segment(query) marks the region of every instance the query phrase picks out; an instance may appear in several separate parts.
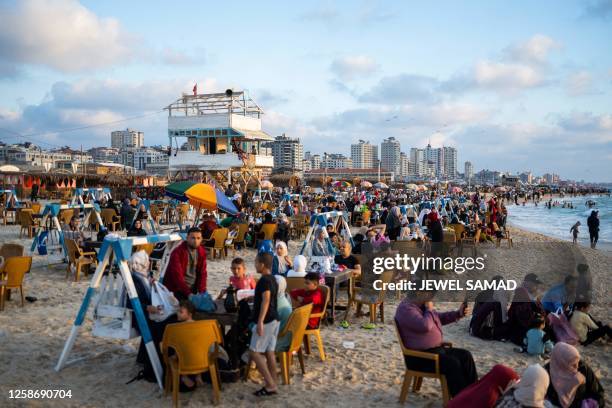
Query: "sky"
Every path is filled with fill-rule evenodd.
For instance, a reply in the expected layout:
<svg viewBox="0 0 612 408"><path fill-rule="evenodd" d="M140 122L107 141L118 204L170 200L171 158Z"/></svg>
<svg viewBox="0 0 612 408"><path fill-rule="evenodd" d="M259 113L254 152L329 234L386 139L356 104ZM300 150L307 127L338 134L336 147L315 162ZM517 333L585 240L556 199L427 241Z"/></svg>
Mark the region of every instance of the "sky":
<svg viewBox="0 0 612 408"><path fill-rule="evenodd" d="M199 93L244 89L264 109L263 128L270 134L300 137L307 151L350 154L350 144L362 139L375 143L394 136L406 153L413 147L452 145L458 149L459 172L468 159L476 168L514 172L557 173L564 179L612 182L612 0L424 2L372 1L252 2L168 1L0 0L0 141L7 143L30 141L44 148L110 145L110 131L129 127L144 131L146 145L167 144L167 114L162 109L198 84Z"/></svg>

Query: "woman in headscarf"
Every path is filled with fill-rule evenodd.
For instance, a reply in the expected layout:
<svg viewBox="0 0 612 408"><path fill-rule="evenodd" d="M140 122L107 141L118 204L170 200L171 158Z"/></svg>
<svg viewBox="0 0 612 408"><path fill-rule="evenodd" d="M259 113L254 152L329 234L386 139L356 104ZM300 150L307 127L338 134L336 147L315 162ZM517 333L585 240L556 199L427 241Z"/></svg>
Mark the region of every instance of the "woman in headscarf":
<svg viewBox="0 0 612 408"><path fill-rule="evenodd" d="M128 229L127 235L128 237L137 236L135 237L142 236L147 236L147 232L145 231L143 227L141 219L137 219L129 230Z"/></svg>
<svg viewBox="0 0 612 408"><path fill-rule="evenodd" d="M550 361L544 368L550 373L551 383L548 388L547 399L555 405L564 408L580 408L587 400L593 400L592 405L585 405L603 407L605 402L604 394L604 390L595 374L589 366L581 360L579 352L575 347L565 343L560 342L554 345Z"/></svg>
<svg viewBox="0 0 612 408"><path fill-rule="evenodd" d="M401 216L401 209L397 206L393 206L389 212L385 220L386 228L388 235L389 239L393 241L396 240L400 233L401 226L402 226L400 218Z"/></svg>
<svg viewBox="0 0 612 408"><path fill-rule="evenodd" d="M494 407L502 392L514 383L520 376L512 369L503 365L495 365L489 372L476 382L463 390L448 403L448 408L469 408L473 407L486 408L490 408Z"/></svg>
<svg viewBox="0 0 612 408"><path fill-rule="evenodd" d="M323 227L318 227L315 233L315 238L312 244L312 256L334 256L331 252L326 239L327 235L326 229Z"/></svg>
<svg viewBox="0 0 612 408"><path fill-rule="evenodd" d="M293 262L293 269L289 270L286 277L303 277L306 275L307 259L304 255L295 255Z"/></svg>
<svg viewBox="0 0 612 408"><path fill-rule="evenodd" d="M278 289L277 294L277 312L280 323L279 333L283 331L292 312L292 308L291 303L286 293L286 289L287 285L286 280L282 275L276 275L275 278L277 282ZM291 333L288 333L287 335L281 338L277 339L276 347L276 351L286 351L291 341Z"/></svg>
<svg viewBox="0 0 612 408"><path fill-rule="evenodd" d="M553 408L552 404L546 401L546 391L550 382L548 374L544 368L539 365L536 364L528 366L522 374L521 379L503 394L494 406L497 408ZM475 407L476 405L470 405Z"/></svg>
<svg viewBox="0 0 612 408"><path fill-rule="evenodd" d="M285 276L292 267L292 262L288 254L288 249L286 243L282 241L277 241L275 248L275 255L273 260L272 271L272 275L280 275Z"/></svg>
<svg viewBox="0 0 612 408"><path fill-rule="evenodd" d="M362 226L357 233L353 237L353 242L354 244L353 249L353 253L357 254L361 254L361 247L362 243L367 241L367 237L368 227L366 226Z"/></svg>

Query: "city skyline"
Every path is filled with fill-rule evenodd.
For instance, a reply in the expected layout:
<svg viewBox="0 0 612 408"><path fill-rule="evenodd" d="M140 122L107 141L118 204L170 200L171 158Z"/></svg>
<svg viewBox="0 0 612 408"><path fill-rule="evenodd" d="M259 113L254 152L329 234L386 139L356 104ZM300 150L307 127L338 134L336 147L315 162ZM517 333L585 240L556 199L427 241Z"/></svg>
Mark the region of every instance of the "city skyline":
<svg viewBox="0 0 612 408"><path fill-rule="evenodd" d="M301 138L307 151L332 151L350 156L350 145L361 139L377 144L392 136L404 146L451 146L459 149L458 164L469 160L478 168L495 168L516 173L528 169L540 175L553 168L567 178L601 182L612 182L612 58L606 38L612 38L612 3L608 0L520 2L459 4L447 1L429 5L386 2L321 2L293 5L277 2L261 4L237 2L235 7L186 1L182 8L167 8L161 3L59 0L2 2L0 17L0 140L10 144L29 140L44 147L103 145L110 130L132 127L144 131L151 145L166 144L167 116L161 109L197 84L200 93L245 88L264 110L263 127L270 134ZM244 32L257 33L259 45L244 40ZM243 28L237 32L225 29L228 18ZM217 16L203 25L197 23L203 14ZM77 131L55 132L76 127Z"/></svg>

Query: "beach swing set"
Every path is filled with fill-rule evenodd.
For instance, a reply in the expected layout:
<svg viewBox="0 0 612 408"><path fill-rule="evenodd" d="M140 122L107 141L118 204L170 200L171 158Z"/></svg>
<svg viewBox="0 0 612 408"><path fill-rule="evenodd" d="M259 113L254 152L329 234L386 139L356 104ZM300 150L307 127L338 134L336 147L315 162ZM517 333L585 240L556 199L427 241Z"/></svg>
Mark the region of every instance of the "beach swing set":
<svg viewBox="0 0 612 408"><path fill-rule="evenodd" d="M286 206L288 204L295 202L299 203L299 208L302 209L304 205L301 194L284 194L279 205L276 210L276 216L278 217ZM289 216L294 216L294 210L293 205L290 205L290 212Z"/></svg>
<svg viewBox="0 0 612 408"><path fill-rule="evenodd" d="M348 213L341 211L332 211L313 215L311 219L310 225L300 251L300 255L308 256L312 256L312 241L316 238L314 234L315 230L321 227L325 229L329 223L333 224L336 231L340 231L342 238L350 242L353 247L354 243L350 232L350 228L348 222ZM335 253L334 247L327 233L325 238L329 253Z"/></svg>
<svg viewBox="0 0 612 408"><path fill-rule="evenodd" d="M7 189L5 190L0 190L0 194L4 194L5 200L5 208L19 208L21 207L21 203L18 199L15 189Z"/></svg>
<svg viewBox="0 0 612 408"><path fill-rule="evenodd" d="M180 234L160 234L143 237L133 237L123 238L115 236L107 236L103 243L98 256L98 265L87 290L61 354L54 370L59 371L68 364L67 360L81 328L91 304L94 302L92 335L97 337L128 340L139 336L138 332L132 327L132 322L135 318L141 336L154 370L158 385L163 391L162 370L160 361L154 345L151 333L146 322L143 308L139 300L128 263L134 248L161 243L166 244L160 267L161 281L169 260L170 254L176 245L180 244L184 237ZM126 307L126 297L130 299L131 309ZM118 270L113 271L113 264ZM106 271L110 265L110 272Z"/></svg>
<svg viewBox="0 0 612 408"><path fill-rule="evenodd" d="M58 250L63 253L64 260L68 258L68 254L64 239L64 233L59 218L61 212L66 210L73 212L75 208L83 211L83 219L84 221L94 217L102 230L106 230L100 214L100 208L98 204L62 204L52 203L45 206L42 214L41 221L34 237L31 247L31 252L34 252L38 246L40 255L47 255L51 252ZM86 228L86 223L82 222L79 229L82 231ZM44 253L40 253L41 248L45 248Z"/></svg>
<svg viewBox="0 0 612 408"><path fill-rule="evenodd" d="M87 197L89 202L99 202L103 199L112 200L110 188L103 187L101 188L76 188L73 196L70 203L71 205L84 204L83 196Z"/></svg>

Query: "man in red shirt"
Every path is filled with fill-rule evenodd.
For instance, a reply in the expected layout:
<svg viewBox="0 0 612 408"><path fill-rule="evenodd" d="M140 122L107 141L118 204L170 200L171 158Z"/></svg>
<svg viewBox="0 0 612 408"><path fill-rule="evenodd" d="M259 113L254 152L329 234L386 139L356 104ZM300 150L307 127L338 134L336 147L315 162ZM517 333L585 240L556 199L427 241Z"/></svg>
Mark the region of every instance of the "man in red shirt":
<svg viewBox="0 0 612 408"><path fill-rule="evenodd" d="M187 239L174 249L171 254L163 282L167 289L174 293L175 297L180 300L188 298L190 294L197 294L206 291L207 277L206 256L206 252L205 248L201 246L202 240L202 234L200 228L194 227L188 230Z"/></svg>
<svg viewBox="0 0 612 408"><path fill-rule="evenodd" d="M308 272L304 278L305 280L305 289L293 289L290 294L293 299L300 303L300 306L311 304L313 305L311 313L319 313L323 311L324 301L323 293L319 285L319 274L315 272ZM318 327L320 318L316 317L314 318L309 318L308 329L314 329Z"/></svg>

